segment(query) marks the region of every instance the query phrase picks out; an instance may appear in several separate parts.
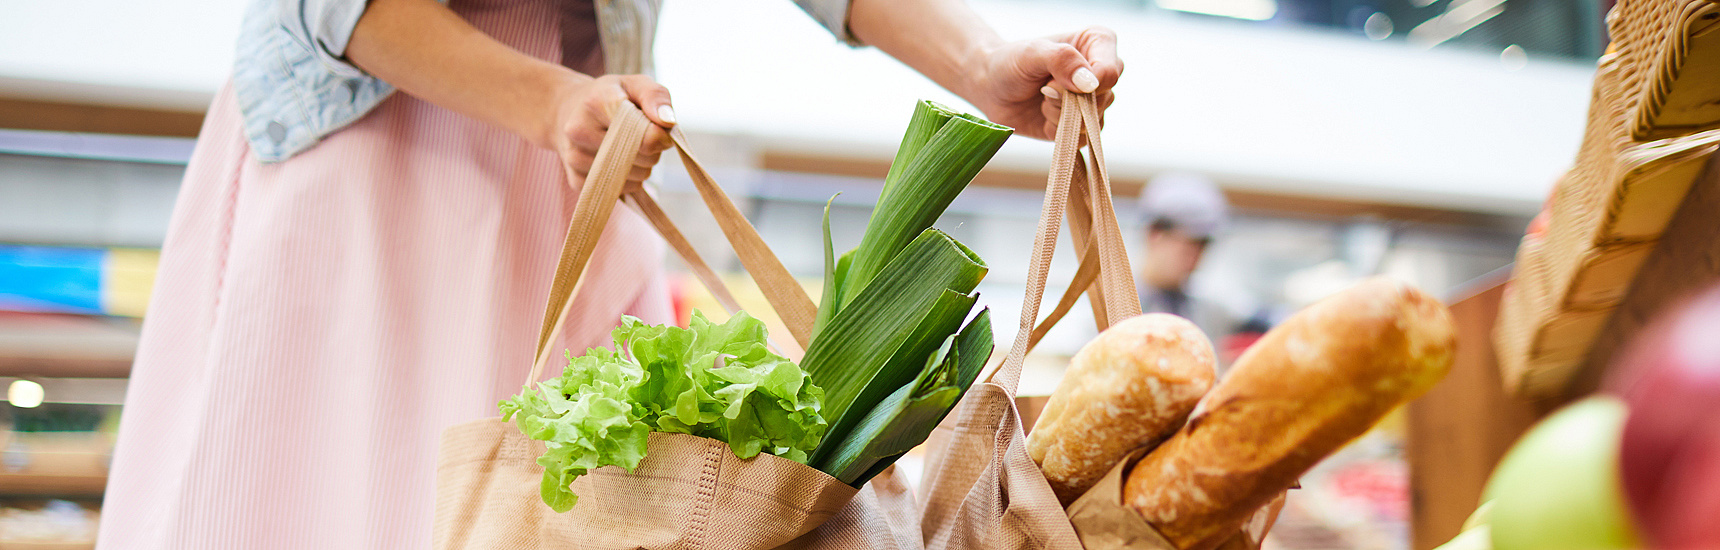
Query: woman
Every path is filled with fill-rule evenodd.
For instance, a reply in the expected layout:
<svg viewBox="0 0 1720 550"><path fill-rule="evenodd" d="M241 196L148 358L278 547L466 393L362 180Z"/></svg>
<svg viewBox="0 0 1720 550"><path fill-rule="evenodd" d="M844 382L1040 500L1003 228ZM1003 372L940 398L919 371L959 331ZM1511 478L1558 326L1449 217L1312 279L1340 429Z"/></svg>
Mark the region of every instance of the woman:
<svg viewBox="0 0 1720 550"><path fill-rule="evenodd" d="M429 544L436 440L446 426L495 414L495 402L517 391L528 365L554 261L581 181L567 181L563 166L582 179L608 125L608 105L631 100L655 123L629 181L644 180L666 146L665 129L676 123L668 92L649 76L657 0L344 0L256 0L247 16L234 77L213 103L179 197L133 373L104 509L99 546L106 548L424 548ZM1098 28L1046 39L1005 42L959 0L800 0L802 7L845 42L877 46L975 104L993 119L1032 137L1051 137L1058 116L1055 89L1107 92L1121 72L1111 32ZM612 324L625 312L655 323L671 321L658 240L638 217L618 208L600 242L562 346L575 351L603 343Z"/></svg>

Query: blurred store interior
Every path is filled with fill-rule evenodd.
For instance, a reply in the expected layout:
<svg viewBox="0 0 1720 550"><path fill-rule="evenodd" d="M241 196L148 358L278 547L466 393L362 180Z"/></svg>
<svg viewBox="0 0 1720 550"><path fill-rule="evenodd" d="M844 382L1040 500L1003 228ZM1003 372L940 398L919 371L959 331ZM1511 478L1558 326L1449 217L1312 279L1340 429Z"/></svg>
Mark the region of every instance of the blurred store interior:
<svg viewBox="0 0 1720 550"><path fill-rule="evenodd" d="M1526 225L1577 151L1597 57L1604 51L1603 0L971 0L984 17L1007 36L1025 36L1101 22L1117 30L1127 68L1106 121L1104 148L1133 259L1144 240L1136 198L1146 181L1168 172L1201 173L1221 187L1234 215L1193 277L1191 293L1267 324L1363 276L1389 273L1444 297L1509 264ZM94 536L106 458L156 257L205 106L225 80L244 3L237 0L65 1L0 0L0 240L0 385L12 389L0 421L0 541L85 541ZM785 0L667 1L656 47L660 80L673 91L679 120L719 179L795 275L817 282L824 264L816 227L831 196L837 250L855 245L914 100L924 97L961 106L960 100L875 50L846 48ZM1369 436L1304 480L1305 503L1288 511L1269 543L1279 548L1409 548L1409 496L1400 420ZM995 311L999 343L1013 338L1050 144L1014 138L938 224L975 249L992 267L979 299ZM680 166L666 157L659 169L663 202L719 269L744 278L699 202ZM1065 361L1093 330L1064 322L1037 352L1023 394L1051 392ZM1052 269L1053 286L1067 283L1076 266L1065 247ZM689 275L679 289L690 306L711 302Z"/></svg>

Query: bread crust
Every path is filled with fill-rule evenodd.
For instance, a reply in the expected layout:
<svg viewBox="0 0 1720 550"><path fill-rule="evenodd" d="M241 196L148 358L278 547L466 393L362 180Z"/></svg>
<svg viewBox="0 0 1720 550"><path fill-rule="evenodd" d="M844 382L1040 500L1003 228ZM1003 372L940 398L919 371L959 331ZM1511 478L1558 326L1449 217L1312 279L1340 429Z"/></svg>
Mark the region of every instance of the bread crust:
<svg viewBox="0 0 1720 550"><path fill-rule="evenodd" d="M1168 314L1152 313L1120 321L1102 332L1077 353L1028 437L1028 452L1039 465L1060 501L1066 507L1101 479L1120 460L1134 449L1159 443L1180 427L1203 394L1212 386L1215 369L1214 348L1197 327L1185 319Z"/></svg>
<svg viewBox="0 0 1720 550"><path fill-rule="evenodd" d="M1186 426L1135 465L1125 485L1124 501L1180 549L1205 548L1217 543L1324 457L1362 434L1393 409L1430 389L1450 368L1456 335L1450 314L1442 304L1404 283L1373 277L1301 311L1271 331L1239 358L1226 377L1202 400Z"/></svg>

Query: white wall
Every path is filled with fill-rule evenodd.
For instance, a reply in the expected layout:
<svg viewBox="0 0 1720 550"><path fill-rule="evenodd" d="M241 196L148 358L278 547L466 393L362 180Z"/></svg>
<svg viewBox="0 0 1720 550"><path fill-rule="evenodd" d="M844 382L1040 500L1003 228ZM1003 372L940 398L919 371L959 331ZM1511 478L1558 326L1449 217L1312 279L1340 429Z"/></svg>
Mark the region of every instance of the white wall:
<svg viewBox="0 0 1720 550"><path fill-rule="evenodd" d="M1103 23L1117 29L1128 69L1108 118L1105 144L1113 174L1140 178L1168 168L1208 171L1234 187L1518 214L1534 212L1555 177L1570 163L1581 133L1592 69L1567 63L1534 60L1522 71L1507 71L1493 54L1456 51L1416 51L1400 43L1380 43L1308 31L1154 16L1051 2L974 1L976 8L1008 37L1023 37ZM765 150L887 159L916 98L956 99L874 50L843 47L786 0L667 0L658 46L660 77L674 91L680 119L694 132L748 136ZM0 95L93 100L118 104L189 108L205 103L227 73L242 0L0 0ZM1045 167L1048 146L1022 139L1011 141L994 165L1031 170Z"/></svg>
<svg viewBox="0 0 1720 550"><path fill-rule="evenodd" d="M241 0L0 0L0 96L77 101L95 101L118 105L201 110L224 79L232 59L238 24L245 2Z"/></svg>

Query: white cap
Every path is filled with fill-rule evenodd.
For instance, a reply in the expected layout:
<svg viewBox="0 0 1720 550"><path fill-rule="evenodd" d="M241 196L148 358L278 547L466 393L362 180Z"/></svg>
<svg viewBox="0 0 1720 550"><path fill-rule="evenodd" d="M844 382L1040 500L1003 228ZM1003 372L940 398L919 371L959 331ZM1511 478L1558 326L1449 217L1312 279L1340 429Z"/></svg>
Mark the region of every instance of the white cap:
<svg viewBox="0 0 1720 550"><path fill-rule="evenodd" d="M1225 229L1229 222L1228 204L1222 193L1212 181L1203 175L1186 172L1168 172L1155 177L1142 191L1137 206L1144 224L1150 225L1160 220L1168 221L1179 230L1197 237L1211 237Z"/></svg>

